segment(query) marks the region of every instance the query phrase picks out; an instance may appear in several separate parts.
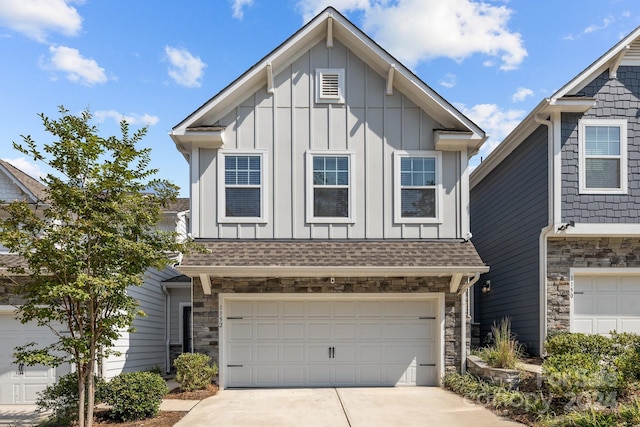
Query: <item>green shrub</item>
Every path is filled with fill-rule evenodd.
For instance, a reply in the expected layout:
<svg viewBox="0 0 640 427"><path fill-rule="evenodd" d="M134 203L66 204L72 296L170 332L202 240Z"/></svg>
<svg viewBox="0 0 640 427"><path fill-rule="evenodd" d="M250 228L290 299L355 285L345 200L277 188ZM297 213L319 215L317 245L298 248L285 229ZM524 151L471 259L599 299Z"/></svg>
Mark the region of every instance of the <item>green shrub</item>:
<svg viewBox="0 0 640 427"><path fill-rule="evenodd" d="M112 406L110 413L111 417L118 420L126 421L130 421L154 417L157 415L163 396L169 392L165 381L160 375L149 372L130 372L120 374L107 383L101 393L104 402Z"/></svg>
<svg viewBox="0 0 640 427"><path fill-rule="evenodd" d="M216 364L210 365L211 359L208 355L199 353L183 353L174 360L174 365L176 368L176 380L180 385L182 390L190 391L206 389L218 372L218 368Z"/></svg>
<svg viewBox="0 0 640 427"><path fill-rule="evenodd" d="M77 373L73 372L64 375L59 378L56 383L46 387L43 391L37 393L38 397L36 403L39 412L52 411L51 416L45 421L41 425L59 426L64 425L69 425L78 417L78 403L79 399L78 390L78 378ZM96 389L100 388L104 385L104 381L98 377L94 377ZM95 403L100 403L97 399ZM85 396L85 403L87 401Z"/></svg>
<svg viewBox="0 0 640 427"><path fill-rule="evenodd" d="M579 353L588 354L600 358L605 355L610 355L614 350L611 340L604 336L578 333L558 332L549 335L545 343L545 349L549 355L553 355L573 353Z"/></svg>

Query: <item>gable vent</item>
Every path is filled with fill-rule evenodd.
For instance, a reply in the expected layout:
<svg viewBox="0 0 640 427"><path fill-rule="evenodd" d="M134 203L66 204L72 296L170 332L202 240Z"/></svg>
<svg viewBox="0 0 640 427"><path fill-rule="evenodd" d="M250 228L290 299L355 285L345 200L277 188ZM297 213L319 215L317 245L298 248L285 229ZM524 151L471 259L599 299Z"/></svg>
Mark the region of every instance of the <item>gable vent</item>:
<svg viewBox="0 0 640 427"><path fill-rule="evenodd" d="M317 79L316 96L316 102L323 103L344 103L343 93L344 91L344 69L317 69L316 72Z"/></svg>
<svg viewBox="0 0 640 427"><path fill-rule="evenodd" d="M640 65L640 39L636 39L629 47L624 54L624 58L621 63L621 65Z"/></svg>

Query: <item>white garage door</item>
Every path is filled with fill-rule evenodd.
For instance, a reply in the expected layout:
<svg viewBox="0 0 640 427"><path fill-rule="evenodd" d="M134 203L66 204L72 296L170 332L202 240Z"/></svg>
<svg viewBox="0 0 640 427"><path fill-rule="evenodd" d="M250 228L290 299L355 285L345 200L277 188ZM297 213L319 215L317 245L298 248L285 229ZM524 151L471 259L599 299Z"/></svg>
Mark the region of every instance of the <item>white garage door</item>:
<svg viewBox="0 0 640 427"><path fill-rule="evenodd" d="M37 397L37 392L42 391L47 386L54 383L56 379L56 370L41 365L33 366L20 366L14 363L13 353L16 346L21 346L34 341L40 345L52 342L52 335L49 330L29 324L24 325L14 319L14 314L0 313L0 404L28 404L35 403Z"/></svg>
<svg viewBox="0 0 640 427"><path fill-rule="evenodd" d="M227 300L224 317L225 351L224 364L227 387L328 386L377 386L436 385L438 352L437 304L435 300L408 301L370 300L315 300L265 300L261 301Z"/></svg>
<svg viewBox="0 0 640 427"><path fill-rule="evenodd" d="M614 330L618 332L627 332L640 333L640 276L601 276L574 276L574 294L572 324L572 332L577 332L599 334L607 334Z"/></svg>

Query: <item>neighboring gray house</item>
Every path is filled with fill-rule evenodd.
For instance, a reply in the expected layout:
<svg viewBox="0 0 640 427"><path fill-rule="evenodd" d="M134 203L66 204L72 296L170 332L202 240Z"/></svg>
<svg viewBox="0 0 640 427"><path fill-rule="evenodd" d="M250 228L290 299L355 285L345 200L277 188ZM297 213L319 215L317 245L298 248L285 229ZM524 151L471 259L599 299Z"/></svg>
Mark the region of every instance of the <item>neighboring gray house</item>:
<svg viewBox="0 0 640 427"><path fill-rule="evenodd" d="M335 10L328 8L171 130L171 138L189 163L191 178L191 231L196 240L211 251L187 255L177 269L193 278L193 350L211 355L220 365L220 387L438 385L445 371L462 369L468 344L467 290L487 268L470 242L464 240L469 231L468 200L468 160L486 139L483 131Z"/></svg>
<svg viewBox="0 0 640 427"><path fill-rule="evenodd" d="M132 334L124 333L114 347L123 355L110 357L101 363L100 370L103 377L111 378L122 372L148 369L156 367L169 371L173 357L190 349L190 328L183 332L184 323L189 325L191 304L190 281L173 268L168 267L161 271L150 269L146 272L143 286L131 288L129 292L139 300L141 309L148 315L133 321L138 331ZM26 276L16 276L7 273L7 267L20 265L22 258L9 252L0 245L0 343L0 404L16 404L35 403L37 393L56 381L59 376L69 372L69 366L50 368L43 366L26 367L14 364L13 352L15 347L33 342L43 345L53 342L54 336L48 328L39 327L32 323L22 324L15 319L16 306L21 302L13 292L14 282L27 280ZM0 201L27 200L31 205L42 204L46 197L46 186L7 162L0 159ZM162 229L182 231L186 230L188 199L179 199L163 212Z"/></svg>
<svg viewBox="0 0 640 427"><path fill-rule="evenodd" d="M532 354L539 354L546 335L553 330L605 334L613 330L620 332L640 332L640 28L638 28L555 93L541 102L471 174L471 221L475 244L484 261L491 265L491 271L482 277L480 283L490 282L490 291L485 293L477 286L473 305L475 320L481 323L483 335L487 333L492 322L504 316L511 317L513 329Z"/></svg>

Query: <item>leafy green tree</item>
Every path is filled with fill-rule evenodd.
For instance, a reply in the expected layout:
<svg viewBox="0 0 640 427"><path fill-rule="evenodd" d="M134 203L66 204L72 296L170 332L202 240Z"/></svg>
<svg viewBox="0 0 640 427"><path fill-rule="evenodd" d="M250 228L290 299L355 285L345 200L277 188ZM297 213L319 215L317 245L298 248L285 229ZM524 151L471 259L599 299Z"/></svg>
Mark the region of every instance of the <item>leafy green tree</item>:
<svg viewBox="0 0 640 427"><path fill-rule="evenodd" d="M23 154L50 167L53 172L41 180L48 188L47 198L34 208L22 200L1 205L7 217L0 221L0 242L12 252L23 256L26 266L11 268L12 273L29 275L28 283L17 285L17 292L25 300L18 310L18 320L49 327L58 340L42 349L34 343L16 349L16 361L29 365L38 364L53 366L69 363L74 364L78 374L78 426L92 426L95 394L94 371L98 361L114 353L111 348L123 330L133 331L132 322L137 315L143 315L136 300L127 294L128 287L142 285L144 271L151 266L162 270L170 261L170 253L184 250L184 245L177 242L175 233L157 230L162 208L177 196L177 187L166 181L154 178L157 170L149 168L150 149L136 147L147 131L145 127L130 135L128 123L120 122L121 136L104 138L98 135L98 129L89 123L93 117L87 109L77 116L60 106L60 119L52 120L40 114L45 130L57 140L39 147L30 136L23 136L22 144L13 143L14 147Z"/></svg>

